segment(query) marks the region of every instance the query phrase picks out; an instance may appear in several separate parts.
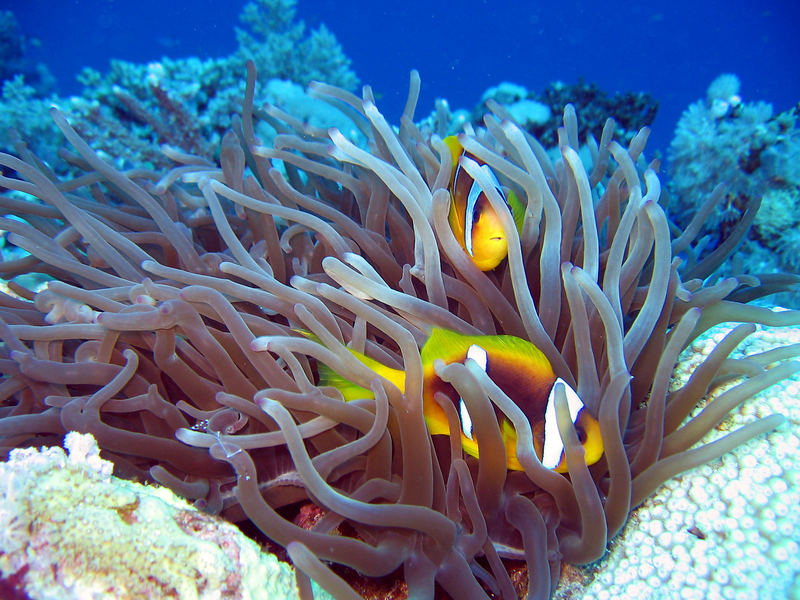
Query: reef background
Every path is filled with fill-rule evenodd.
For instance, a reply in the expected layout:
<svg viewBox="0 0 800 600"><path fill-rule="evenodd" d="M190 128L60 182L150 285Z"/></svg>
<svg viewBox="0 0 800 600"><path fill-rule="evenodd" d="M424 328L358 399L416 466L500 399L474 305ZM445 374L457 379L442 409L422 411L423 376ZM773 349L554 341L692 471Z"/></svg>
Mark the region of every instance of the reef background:
<svg viewBox="0 0 800 600"><path fill-rule="evenodd" d="M800 21L800 5L786 1L756 3L737 1L724 3L682 0L666 4L636 5L617 0L597 5L590 3L557 3L466 0L456 3L435 3L413 0L401 3L335 2L328 0L303 0L297 5L299 15L311 29L324 23L337 37L361 81L371 84L389 121L398 120L405 101L405 85L410 69L419 69L423 81L419 107L430 111L436 97L446 97L452 107L473 107L487 88L508 80L537 90L556 80L572 84L582 77L610 93L630 90L650 93L660 101L660 110L648 148L665 150L681 112L704 93L707 85L722 72L734 72L743 80L747 96L774 103L777 113L793 106L800 97L800 43L793 25ZM191 3L144 0L134 2L96 0L66 3L43 0L2 0L0 8L14 11L24 32L42 43L31 55L49 66L63 96L81 92L75 76L84 66L107 72L110 58L145 64L168 57L222 57L236 50L234 27L245 0L235 0L222 6L212 0L196 0ZM269 2L287 7L290 2Z"/></svg>

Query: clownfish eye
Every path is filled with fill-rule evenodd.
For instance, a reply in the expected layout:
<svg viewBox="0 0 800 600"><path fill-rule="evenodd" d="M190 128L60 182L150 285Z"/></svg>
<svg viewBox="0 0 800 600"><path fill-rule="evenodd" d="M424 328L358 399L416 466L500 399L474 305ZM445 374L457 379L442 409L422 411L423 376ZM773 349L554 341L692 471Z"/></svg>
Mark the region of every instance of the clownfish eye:
<svg viewBox="0 0 800 600"><path fill-rule="evenodd" d="M584 428L583 427L576 424L575 428L579 442L580 442L582 446L586 441L587 437L587 435Z"/></svg>
<svg viewBox="0 0 800 600"><path fill-rule="evenodd" d="M480 219L481 214L481 210L482 208L480 204L476 203L473 209L472 214L472 223L477 223Z"/></svg>

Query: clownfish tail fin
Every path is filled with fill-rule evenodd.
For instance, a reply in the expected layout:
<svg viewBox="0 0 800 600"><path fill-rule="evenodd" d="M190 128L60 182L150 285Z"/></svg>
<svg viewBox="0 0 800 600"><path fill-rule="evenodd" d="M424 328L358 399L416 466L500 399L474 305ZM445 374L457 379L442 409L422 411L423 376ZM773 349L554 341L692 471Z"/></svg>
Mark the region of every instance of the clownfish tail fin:
<svg viewBox="0 0 800 600"><path fill-rule="evenodd" d="M348 380L340 375L325 364L318 363L318 386L324 386L333 387L339 390L346 401L365 398L371 398L375 395L371 391Z"/></svg>

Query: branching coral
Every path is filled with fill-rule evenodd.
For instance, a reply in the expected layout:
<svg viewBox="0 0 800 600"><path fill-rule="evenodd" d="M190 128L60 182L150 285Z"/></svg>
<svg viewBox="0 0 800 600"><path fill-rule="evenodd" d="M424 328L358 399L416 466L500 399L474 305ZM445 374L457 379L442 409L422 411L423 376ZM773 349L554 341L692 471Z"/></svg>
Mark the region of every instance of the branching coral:
<svg viewBox="0 0 800 600"><path fill-rule="evenodd" d="M739 80L734 74L724 74L714 80L708 88L706 99L691 104L682 114L669 149L671 180L669 209L678 225L685 225L690 217L720 183L725 188L718 190L719 200L709 215L704 233L710 250L722 243L746 211L754 213L753 227L731 263L723 266L722 273L735 273L784 269L797 273L795 225L800 219L797 207L800 194L800 172L796 158L800 149L800 138L796 108L774 115L772 105L764 102L743 102L739 95ZM785 306L797 307L798 299L796 289L792 295L783 294L779 301ZM751 208L760 206L757 216Z"/></svg>
<svg viewBox="0 0 800 600"><path fill-rule="evenodd" d="M231 115L239 112L244 85L240 75L249 59L254 61L263 79L293 81L304 86L314 78L350 89L356 88L358 80L334 35L323 26L308 32L302 21L296 21L296 0L258 0L245 5L240 15L241 29L237 29L238 49L228 56L205 58L192 57L173 59L166 57L157 62L142 65L113 59L106 74L86 67L77 78L84 87L81 95L75 97L38 99L29 77L12 79L3 88L0 100L0 147L7 152L15 140L6 136L9 128L15 128L27 139L38 155L60 173L65 166L54 151L60 137L47 112L53 103L76 116L75 127L97 152L120 168L142 167L153 168L166 167L171 163L159 150L159 144L170 144L209 160L231 124ZM266 99L274 100L267 89Z"/></svg>
<svg viewBox="0 0 800 600"><path fill-rule="evenodd" d="M725 279L712 285L680 275L677 254L689 252L703 213L675 240L659 203L660 185L655 170L636 171L648 133L643 129L626 149L611 139L615 124L609 119L599 143L589 138L593 167L588 173L579 158L576 111L567 106L559 136L561 158L553 165L538 143L512 123L487 114L484 128L461 137L460 143L528 203L521 234L483 168L467 157L460 164L481 186L501 220L509 245L508 260L490 273L479 272L453 236L447 221L451 159L446 144L412 125L420 79L415 75L399 131L384 120L368 87L361 98L335 87L313 83L312 92L350 116L369 141L368 150L354 145L337 131L312 128L271 106L253 112L255 71L251 64L243 113L222 141L218 168L170 149L175 168L166 173L116 170L98 157L57 109L52 114L86 174L59 182L21 146L21 158L0 154L0 162L20 176L0 179L3 186L37 197L41 202L0 198L0 204L25 220L2 219L12 242L30 251L31 257L1 264L4 277L42 270L56 279L38 295L11 284L23 298L1 297L3 398L0 432L5 447L58 442L66 430L91 432L122 474L154 479L234 521L249 520L270 539L287 548L296 565L343 598L352 594L332 562L376 578L402 570L410 597L433 597L437 587L453 597L548 598L558 580L561 562L586 563L599 559L634 507L674 474L711 460L784 421L780 415L766 416L698 449L691 446L752 394L797 371L796 347L734 361L725 359L754 328L746 323L733 330L681 388L668 389L677 354L702 332L721 320L776 325L800 322L797 312L776 313L735 301L745 293L755 297L772 289L755 278ZM422 369L419 349L434 326L469 334L510 334L529 339L545 353L557 375L576 389L600 424L606 456L588 469L562 394L556 396L569 476L545 469L534 452L531 425L517 405L473 362L434 365L468 405L481 458L465 457L457 438L430 437L422 415ZM337 390L315 385L318 361L374 392L374 398L343 403ZM378 377L352 356L349 347L406 372L404 393ZM495 410L505 414L516 430L520 472L508 472ZM697 402L715 382L736 377L744 379L684 424ZM260 146L253 130L256 116L265 115L282 131L271 148ZM308 530L292 522L301 503L310 501L323 509L323 516ZM504 560L524 559L528 580L515 588ZM460 429L453 405L442 401L454 431ZM692 267L696 273L713 269L714 256ZM298 334L297 329L313 332L319 342Z"/></svg>
<svg viewBox="0 0 800 600"><path fill-rule="evenodd" d="M4 9L0 14L0 83L18 77L31 87L37 97L42 97L52 93L55 87L55 79L45 64L34 61L27 53L28 48L36 44L35 42L22 33L17 20L13 12Z"/></svg>

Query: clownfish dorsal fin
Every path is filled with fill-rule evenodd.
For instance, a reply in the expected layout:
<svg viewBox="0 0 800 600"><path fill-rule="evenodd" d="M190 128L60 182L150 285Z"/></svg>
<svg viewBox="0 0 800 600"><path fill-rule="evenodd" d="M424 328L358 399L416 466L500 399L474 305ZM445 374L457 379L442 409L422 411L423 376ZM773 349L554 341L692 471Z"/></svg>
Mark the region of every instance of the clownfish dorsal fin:
<svg viewBox="0 0 800 600"><path fill-rule="evenodd" d="M451 154L452 164L454 168L457 164L458 160L463 152L463 148L461 144L458 139L458 136L453 135L446 137L443 141L449 149Z"/></svg>
<svg viewBox="0 0 800 600"><path fill-rule="evenodd" d="M421 349L420 355L422 360L423 366L433 365L434 359L441 359L448 363L463 357L469 345L468 336L463 335L456 332L435 327L431 331L430 335Z"/></svg>

